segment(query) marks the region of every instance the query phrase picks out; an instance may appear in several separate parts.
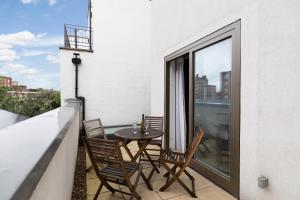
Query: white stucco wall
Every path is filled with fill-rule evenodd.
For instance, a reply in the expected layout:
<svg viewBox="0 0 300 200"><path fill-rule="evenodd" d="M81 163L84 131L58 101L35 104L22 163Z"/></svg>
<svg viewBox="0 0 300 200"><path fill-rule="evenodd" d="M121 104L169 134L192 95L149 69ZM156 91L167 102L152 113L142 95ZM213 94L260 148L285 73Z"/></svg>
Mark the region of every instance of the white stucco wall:
<svg viewBox="0 0 300 200"><path fill-rule="evenodd" d="M82 60L82 64L79 69L79 95L86 97L86 119L101 118L105 126L110 125L130 124L137 120L140 120L142 113L149 114L150 110L150 27L150 2L146 0L93 0L93 27L94 53L80 52ZM74 98L74 67L71 61L73 51L60 50L61 57L61 84L62 102L66 98Z"/></svg>
<svg viewBox="0 0 300 200"><path fill-rule="evenodd" d="M167 55L221 28L241 18L241 89L240 172L240 196L242 200L300 200L300 175L299 171L300 165L299 152L300 130L299 126L300 116L300 58L300 19L299 15L300 1L294 0L277 0L273 1L265 0L255 1L251 0L231 0L227 1L209 0L200 1L196 0L185 1L181 0L152 0L151 17L151 50L152 71L151 86L151 114L156 115L162 115L164 111L164 63L163 58ZM257 187L257 178L260 174L269 177L270 184L268 188L264 190Z"/></svg>
<svg viewBox="0 0 300 200"><path fill-rule="evenodd" d="M93 0L94 54L81 52L82 63L79 74L79 95L86 97L86 119L100 117L106 125L126 124L140 119L141 113L156 115L164 115L164 57L169 54L231 23L241 18L241 93L240 168L240 196L242 200L300 200L300 175L299 171L300 165L299 152L300 130L299 126L300 116L300 35L300 19L299 15L300 1L296 0L230 0L226 1L210 0L151 0ZM74 67L71 62L72 51L61 50L61 83L62 99L74 97ZM257 188L257 178L260 174L270 178L270 186L265 190Z"/></svg>

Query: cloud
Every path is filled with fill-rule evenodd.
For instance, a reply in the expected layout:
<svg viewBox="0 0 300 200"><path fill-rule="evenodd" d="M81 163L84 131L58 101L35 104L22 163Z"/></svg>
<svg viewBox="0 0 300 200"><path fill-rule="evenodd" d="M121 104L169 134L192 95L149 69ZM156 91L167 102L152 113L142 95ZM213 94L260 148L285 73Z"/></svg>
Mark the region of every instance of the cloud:
<svg viewBox="0 0 300 200"><path fill-rule="evenodd" d="M48 4L51 6L55 5L57 2L57 0L48 0Z"/></svg>
<svg viewBox="0 0 300 200"><path fill-rule="evenodd" d="M19 32L10 34L1 34L0 37L0 46L5 45L11 47L14 45L18 45L23 46L27 44L28 44L28 42L32 41L37 37L34 34L28 31L21 31L23 32Z"/></svg>
<svg viewBox="0 0 300 200"><path fill-rule="evenodd" d="M41 33L34 35L36 34L29 32L31 31L21 31L23 32L19 32L10 34L4 34L0 35L0 47L11 48L14 46L38 47L57 46L62 45L63 43L63 37L61 36L50 36L49 37L47 33Z"/></svg>
<svg viewBox="0 0 300 200"><path fill-rule="evenodd" d="M50 53L47 57L48 62L53 64L57 64L61 61L59 61L59 56L57 55L58 56L51 54Z"/></svg>
<svg viewBox="0 0 300 200"><path fill-rule="evenodd" d="M33 57L38 56L45 55L49 54L49 51L41 50L24 50L21 54L21 56L28 57Z"/></svg>
<svg viewBox="0 0 300 200"><path fill-rule="evenodd" d="M23 4L35 4L40 1L38 0L21 0L19 1ZM57 0L48 0L48 5L51 6L55 6L53 5L57 4Z"/></svg>
<svg viewBox="0 0 300 200"><path fill-rule="evenodd" d="M46 32L43 33L40 33L36 35L37 38L41 38L49 34Z"/></svg>
<svg viewBox="0 0 300 200"><path fill-rule="evenodd" d="M33 4L38 2L38 0L21 0L19 1L23 4Z"/></svg>
<svg viewBox="0 0 300 200"><path fill-rule="evenodd" d="M63 37L61 36L50 36L46 33L41 33L35 34L29 31L22 31L20 32L8 34L1 34L0 37L0 61L14 61L20 57L21 56L29 57L49 54L49 52L41 50L26 50L17 55L17 51L13 48L20 46L18 47L31 48L37 48L54 47L58 47L63 45Z"/></svg>
<svg viewBox="0 0 300 200"><path fill-rule="evenodd" d="M48 36L48 35L40 38L36 38L35 41L27 45L29 47L56 47L63 46L63 42L64 42L63 36Z"/></svg>
<svg viewBox="0 0 300 200"><path fill-rule="evenodd" d="M6 64L2 67L0 67L0 73L3 74L15 74L20 75L26 78L27 79L32 79L37 75L41 72L40 71L34 68L31 68L26 66L22 64L11 63L7 63L9 64Z"/></svg>
<svg viewBox="0 0 300 200"><path fill-rule="evenodd" d="M4 61L5 62L10 61L8 62L13 61L19 58L17 55L16 51L15 51L11 49L1 49L0 47L0 61Z"/></svg>

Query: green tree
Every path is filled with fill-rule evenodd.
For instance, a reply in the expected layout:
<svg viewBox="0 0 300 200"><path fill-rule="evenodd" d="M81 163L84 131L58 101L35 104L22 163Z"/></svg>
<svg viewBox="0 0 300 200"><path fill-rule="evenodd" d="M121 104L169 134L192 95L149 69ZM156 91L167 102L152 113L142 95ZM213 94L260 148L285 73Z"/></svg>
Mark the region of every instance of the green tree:
<svg viewBox="0 0 300 200"><path fill-rule="evenodd" d="M19 98L17 95L15 96L12 95L7 93L8 89L6 88L0 88L0 108L5 110L23 115L30 117L32 117L54 109L60 107L60 93L56 91L48 90L42 90L37 94L29 97L23 98Z"/></svg>

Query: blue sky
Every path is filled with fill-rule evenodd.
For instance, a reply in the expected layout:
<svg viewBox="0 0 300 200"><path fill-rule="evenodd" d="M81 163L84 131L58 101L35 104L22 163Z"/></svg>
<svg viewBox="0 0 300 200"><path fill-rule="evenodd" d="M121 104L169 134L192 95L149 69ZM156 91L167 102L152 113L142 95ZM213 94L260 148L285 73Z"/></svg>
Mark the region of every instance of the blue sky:
<svg viewBox="0 0 300 200"><path fill-rule="evenodd" d="M59 52L58 47L63 45L63 27L64 23L87 26L87 14L88 0L1 0L0 5L0 75L9 76L14 80L31 88L37 88L60 89L59 76Z"/></svg>

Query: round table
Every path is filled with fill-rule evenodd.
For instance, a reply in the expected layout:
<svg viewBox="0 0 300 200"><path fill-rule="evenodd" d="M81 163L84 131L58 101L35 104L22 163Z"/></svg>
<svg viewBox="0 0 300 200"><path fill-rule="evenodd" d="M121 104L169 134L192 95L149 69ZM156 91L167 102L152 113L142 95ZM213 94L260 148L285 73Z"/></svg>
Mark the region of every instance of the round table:
<svg viewBox="0 0 300 200"><path fill-rule="evenodd" d="M146 133L141 134L140 129L141 128L135 128L137 129L131 128L126 128L118 130L115 132L115 136L122 139L126 140L135 141L146 140L150 140L150 141L155 138L161 137L163 134L163 132L159 130L155 129L147 129ZM135 130L137 132L134 134Z"/></svg>
<svg viewBox="0 0 300 200"><path fill-rule="evenodd" d="M115 136L122 142L122 145L131 159L133 161L137 162L137 160L141 155L144 152L151 164L153 168L150 173L148 178L145 178L143 174L142 173L142 177L148 187L148 188L152 190L152 186L150 184L150 180L155 170L158 174L160 172L159 171L157 167L146 150L147 145L149 144L152 139L160 137L164 134L162 131L155 129L150 129L152 128L147 129L146 133L141 133L139 128L133 129L135 128L125 128L119 130L115 132ZM133 156L129 149L127 145L130 141L137 141L139 149L139 151Z"/></svg>

